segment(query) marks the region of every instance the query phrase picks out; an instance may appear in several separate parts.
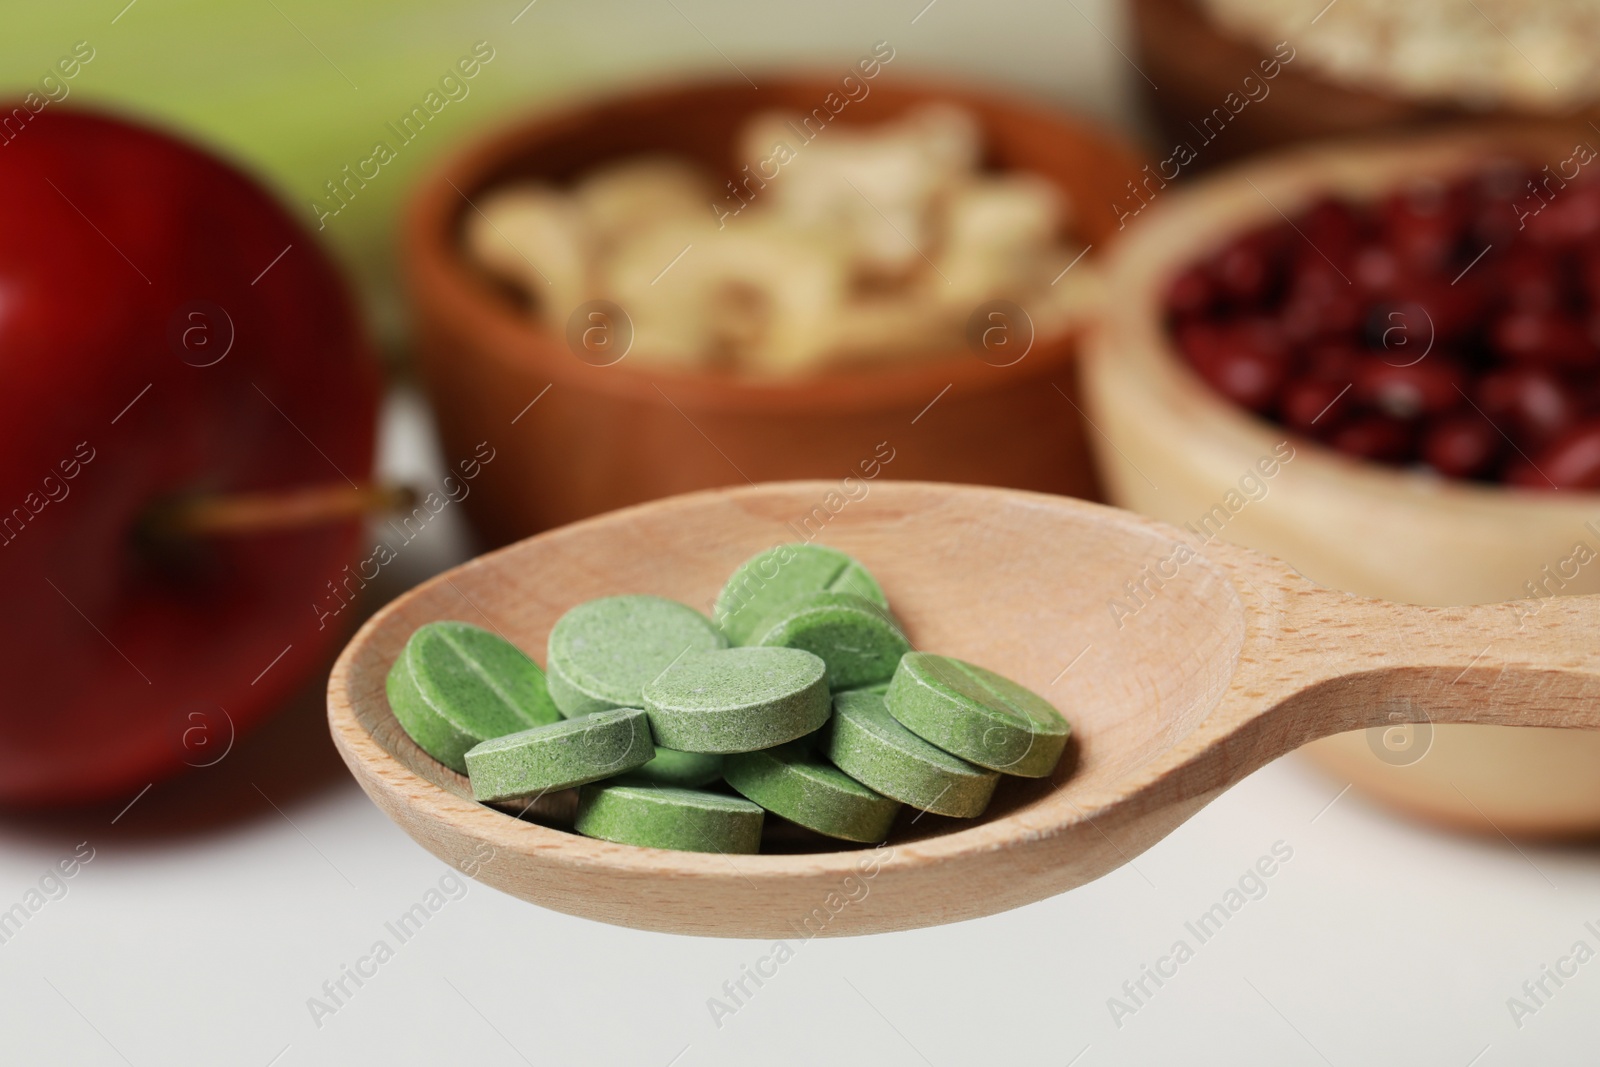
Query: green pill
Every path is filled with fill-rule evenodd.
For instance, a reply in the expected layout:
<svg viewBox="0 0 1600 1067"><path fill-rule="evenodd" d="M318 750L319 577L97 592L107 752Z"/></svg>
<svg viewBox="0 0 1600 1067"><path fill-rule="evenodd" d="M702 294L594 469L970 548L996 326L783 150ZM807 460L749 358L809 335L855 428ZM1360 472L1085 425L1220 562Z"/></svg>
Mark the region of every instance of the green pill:
<svg viewBox="0 0 1600 1067"><path fill-rule="evenodd" d="M764 815L762 807L738 797L639 781L630 779L586 785L580 792L574 827L580 834L622 844L696 852L755 853L759 850Z"/></svg>
<svg viewBox="0 0 1600 1067"><path fill-rule="evenodd" d="M1070 733L1070 725L1051 704L1025 688L990 671L953 658L912 651L904 656L884 698L890 714L915 734L943 750L982 767L1021 777L1043 777L1049 775L1059 760Z"/></svg>
<svg viewBox="0 0 1600 1067"><path fill-rule="evenodd" d="M408 735L428 754L458 773L466 774L465 752L485 740L559 721L560 715L547 690L545 674L527 654L494 633L463 622L441 621L426 624L413 633L386 678L386 693L394 715Z"/></svg>
<svg viewBox="0 0 1600 1067"><path fill-rule="evenodd" d="M847 689L889 681L910 645L889 612L878 604L851 593L822 592L804 595L782 607L758 627L748 645L797 648L813 653L825 662L830 689Z"/></svg>
<svg viewBox="0 0 1600 1067"><path fill-rule="evenodd" d="M874 790L917 809L955 817L976 817L984 812L998 784L1000 773L978 767L945 752L910 731L889 713L881 693L860 689L836 694L824 751L828 758L845 773Z"/></svg>
<svg viewBox="0 0 1600 1067"><path fill-rule="evenodd" d="M768 750L731 756L725 762L724 777L735 790L763 808L818 833L855 842L874 843L885 840L901 804L872 790L799 745L785 745Z"/></svg>
<svg viewBox="0 0 1600 1067"><path fill-rule="evenodd" d="M695 788L709 785L721 779L723 768L723 755L688 752L658 747L654 758L633 772L633 777L659 784Z"/></svg>
<svg viewBox="0 0 1600 1067"><path fill-rule="evenodd" d="M717 598L713 613L716 623L734 645L752 644L760 626L786 604L806 594L821 592L852 593L885 608L888 602L875 579L859 562L839 551L819 545L785 544L758 554L737 568Z"/></svg>
<svg viewBox="0 0 1600 1067"><path fill-rule="evenodd" d="M830 701L823 661L809 652L790 648L746 647L688 654L644 687L644 703L656 741L670 748L696 753L735 753L767 748L795 739L820 727L829 718Z"/></svg>
<svg viewBox="0 0 1600 1067"><path fill-rule="evenodd" d="M465 760L476 800L495 801L526 797L608 778L645 765L655 756L646 714L640 709L609 709L575 719L561 721L485 741L466 752Z"/></svg>
<svg viewBox="0 0 1600 1067"><path fill-rule="evenodd" d="M642 688L685 654L725 647L727 641L705 616L678 602L656 596L630 595L597 599L574 607L558 619L549 636L547 660L549 693L562 714L570 718L609 708L641 706Z"/></svg>

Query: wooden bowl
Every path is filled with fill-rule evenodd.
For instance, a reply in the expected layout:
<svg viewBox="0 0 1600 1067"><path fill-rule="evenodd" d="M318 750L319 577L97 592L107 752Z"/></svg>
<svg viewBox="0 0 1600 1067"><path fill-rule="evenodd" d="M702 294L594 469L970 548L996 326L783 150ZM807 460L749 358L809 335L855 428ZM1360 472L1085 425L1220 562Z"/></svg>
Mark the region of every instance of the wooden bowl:
<svg viewBox="0 0 1600 1067"><path fill-rule="evenodd" d="M598 164L645 152L675 153L729 175L735 131L754 113L773 108L809 111L838 89L838 76L761 77L759 91L741 80L652 87L524 120L455 155L420 186L403 223L403 267L414 312L420 366L450 461L470 458L481 441L494 450L464 503L479 530L495 543L639 501L700 488L774 479L862 477L864 465L885 477L987 483L1093 497L1098 493L1076 404L1075 336L1039 337L1020 363L996 368L963 348L872 370L828 371L791 384L761 383L718 374L666 374L637 369L625 358L611 367L590 366L566 347L564 322L551 328L531 320L510 296L466 259L458 237L470 200L498 183L521 178L566 182ZM1123 141L1075 118L1041 106L955 85L912 83L884 69L864 98L845 107L835 122L879 122L931 101L958 103L979 118L991 168L1032 170L1060 187L1079 211L1074 230L1094 249L1078 269L1087 268L1115 234L1115 218L1106 207L1144 163Z"/></svg>
<svg viewBox="0 0 1600 1067"><path fill-rule="evenodd" d="M1220 536L1285 559L1316 582L1352 592L1417 604L1456 605L1526 598L1527 584L1572 555L1578 541L1600 550L1600 499L1593 494L1545 493L1449 481L1350 459L1245 412L1213 392L1179 359L1165 331L1162 299L1166 284L1177 271L1238 232L1276 219L1326 191L1375 196L1409 177L1458 173L1493 154L1525 157L1540 164L1569 155L1577 133L1494 130L1296 150L1164 193L1110 258L1106 285L1118 295L1085 352L1085 388L1090 414L1110 445L1097 456L1112 501L1179 525L1196 522L1282 441L1291 441L1295 456L1266 482L1267 496L1227 515ZM1333 773L1416 814L1451 824L1528 835L1577 835L1600 830L1600 736L1535 729L1442 725L1339 735L1307 749ZM1600 592L1600 566L1590 564L1559 590L1565 595ZM1394 709L1404 724L1412 709Z"/></svg>
<svg viewBox="0 0 1600 1067"><path fill-rule="evenodd" d="M1418 100L1365 89L1319 75L1302 55L1282 68L1264 99L1244 107L1213 140L1202 145L1193 125L1219 106L1272 50L1237 37L1215 24L1194 0L1130 0L1135 59L1147 78L1136 79L1160 125L1168 150L1181 142L1197 146L1196 170L1285 145L1394 130L1475 121L1549 120L1550 115L1505 108L1485 110L1442 101ZM1600 109L1585 109L1579 117L1596 118Z"/></svg>

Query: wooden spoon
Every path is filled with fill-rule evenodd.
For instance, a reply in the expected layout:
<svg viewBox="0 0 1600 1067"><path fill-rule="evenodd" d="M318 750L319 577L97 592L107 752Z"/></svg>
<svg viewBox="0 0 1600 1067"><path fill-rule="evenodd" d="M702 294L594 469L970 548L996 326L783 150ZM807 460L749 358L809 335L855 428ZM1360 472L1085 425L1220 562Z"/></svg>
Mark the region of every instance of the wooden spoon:
<svg viewBox="0 0 1600 1067"><path fill-rule="evenodd" d="M1398 725L1425 737L1430 721L1600 728L1600 596L1452 608L1409 607L1343 594L1314 585L1282 562L1204 535L1077 500L1002 489L853 480L770 484L674 497L560 528L472 560L387 605L356 634L331 672L328 713L334 741L360 784L387 814L432 853L485 883L552 909L616 924L677 933L762 938L869 933L953 922L1013 908L1082 885L1131 860L1251 771L1317 737L1366 726L1383 745ZM584 838L474 803L468 783L420 751L399 728L384 699L384 676L413 629L428 621L452 617L496 629L541 660L549 628L573 604L602 595L650 592L706 609L734 566L763 548L809 538L860 558L876 574L916 645L986 665L1046 695L1073 721L1076 743L1051 780L1006 780L989 813L975 822L906 814L881 848L746 856L657 851Z"/></svg>

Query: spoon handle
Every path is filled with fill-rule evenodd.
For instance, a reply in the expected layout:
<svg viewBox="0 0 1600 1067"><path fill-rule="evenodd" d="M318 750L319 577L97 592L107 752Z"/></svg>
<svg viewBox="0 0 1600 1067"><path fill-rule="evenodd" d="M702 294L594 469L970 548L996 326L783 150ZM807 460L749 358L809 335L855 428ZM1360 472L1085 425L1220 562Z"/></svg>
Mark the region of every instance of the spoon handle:
<svg viewBox="0 0 1600 1067"><path fill-rule="evenodd" d="M1400 606L1376 601L1357 601L1357 610L1343 614L1355 632L1323 633L1314 640L1320 654L1337 656L1339 673L1302 694L1319 705L1319 718L1349 721L1337 730L1410 722L1461 723L1600 729L1600 596L1573 596L1459 607Z"/></svg>

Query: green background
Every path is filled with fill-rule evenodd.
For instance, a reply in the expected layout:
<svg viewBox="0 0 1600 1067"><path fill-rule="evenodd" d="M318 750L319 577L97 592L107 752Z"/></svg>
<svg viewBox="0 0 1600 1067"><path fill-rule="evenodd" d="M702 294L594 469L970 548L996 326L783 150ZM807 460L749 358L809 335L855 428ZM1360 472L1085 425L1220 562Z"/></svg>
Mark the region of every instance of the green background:
<svg viewBox="0 0 1600 1067"><path fill-rule="evenodd" d="M585 4L562 0L471 0L448 4L432 0L321 2L314 0L101 0L48 5L9 1L0 34L0 92L20 96L82 40L96 53L71 82L67 103L111 107L201 140L266 180L312 230L318 223L311 203L327 180L371 154L374 142L480 40L495 48L495 57L470 84L470 96L450 104L323 230L321 237L357 276L380 336L392 348L404 320L394 290L393 238L398 209L417 177L451 146L520 112L563 97L691 72L735 78L779 67L845 67L881 39L895 45L897 69L1016 85L1109 119L1126 117L1122 101L1102 88L1125 75L1100 63L1060 62L1061 39L1091 36L1117 19L1102 3L1030 13L1032 29L1006 14L1007 4L981 6L946 0L872 3L832 0L802 5L737 3L732 0L606 0Z"/></svg>

